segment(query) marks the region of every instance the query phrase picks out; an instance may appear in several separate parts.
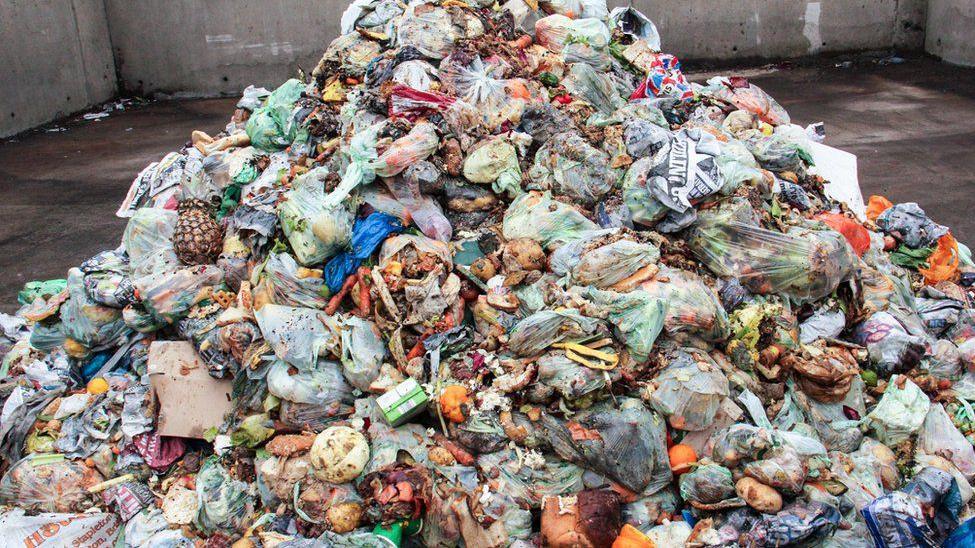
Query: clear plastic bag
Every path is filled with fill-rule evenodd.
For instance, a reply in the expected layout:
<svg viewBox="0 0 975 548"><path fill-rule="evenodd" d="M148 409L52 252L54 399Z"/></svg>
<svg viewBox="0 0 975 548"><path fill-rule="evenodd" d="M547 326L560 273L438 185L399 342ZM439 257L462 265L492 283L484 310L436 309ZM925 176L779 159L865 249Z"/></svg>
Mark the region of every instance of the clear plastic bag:
<svg viewBox="0 0 975 548"><path fill-rule="evenodd" d="M548 13L555 13L567 16L573 18L589 18L604 19L609 15L606 0L546 0L539 3L540 7Z"/></svg>
<svg viewBox="0 0 975 548"><path fill-rule="evenodd" d="M548 414L543 414L541 422L556 453L566 459L611 478L632 491L647 495L652 494L669 484L672 478L669 459L666 453L666 428L662 419L647 409L640 400L631 398L619 399L619 407L614 407L613 402L602 402L573 416L571 421L564 422Z"/></svg>
<svg viewBox="0 0 975 548"><path fill-rule="evenodd" d="M975 476L975 449L954 424L942 404L934 404L930 408L919 433L918 440L918 448L928 454L940 456L950 461L970 482Z"/></svg>
<svg viewBox="0 0 975 548"><path fill-rule="evenodd" d="M527 357L539 355L551 345L565 340L582 339L594 334L600 326L601 322L597 319L585 317L577 311L570 309L561 310L543 310L527 317L518 322L509 332L509 348L518 356Z"/></svg>
<svg viewBox="0 0 975 548"><path fill-rule="evenodd" d="M899 375L894 375L890 379L883 395L875 407L865 418L865 422L875 433L875 437L885 445L893 446L906 440L921 428L930 409L931 402L921 389L907 377Z"/></svg>
<svg viewBox="0 0 975 548"><path fill-rule="evenodd" d="M653 193L651 171L653 164L653 157L644 157L636 160L628 169L624 176L622 185L624 202L629 210L633 222L639 224L647 226L654 226L666 216L671 210L656 198Z"/></svg>
<svg viewBox="0 0 975 548"><path fill-rule="evenodd" d="M588 232L597 229L598 225L589 220L573 207L564 203L553 200L550 192L529 192L515 199L510 205L504 215L502 226L504 239L529 238L539 242L546 247L555 246L578 239Z"/></svg>
<svg viewBox="0 0 975 548"><path fill-rule="evenodd" d="M133 282L144 276L158 272L164 272L178 268L180 264L173 249L172 240L178 215L172 210L157 208L143 208L135 211L128 223L123 234L123 245L129 257L130 274Z"/></svg>
<svg viewBox="0 0 975 548"><path fill-rule="evenodd" d="M196 491L199 504L199 509L195 523L203 531L209 534L218 531L230 534L240 533L242 529L247 523L254 509L254 501L247 483L233 479L219 461L218 457L214 456L205 461L196 477Z"/></svg>
<svg viewBox="0 0 975 548"><path fill-rule="evenodd" d="M604 48L609 44L611 37L608 27L598 18L583 18L573 19L561 14L554 14L537 20L535 24L535 42L557 53L561 53L565 45L571 41L582 42L596 48Z"/></svg>
<svg viewBox="0 0 975 548"><path fill-rule="evenodd" d="M417 3L409 6L400 20L396 30L397 44L402 47L411 45L431 59L440 59L446 56L453 48L456 41L462 38L473 38L480 35L484 32L483 26L479 19L466 10L455 7L454 11L431 4ZM459 22L454 22L454 14Z"/></svg>
<svg viewBox="0 0 975 548"><path fill-rule="evenodd" d="M673 428L690 431L704 430L711 425L723 400L730 395L728 380L723 373L706 354L699 352L690 353L683 350L679 350L668 357L669 365L653 380L657 387L650 395L650 405L666 417Z"/></svg>
<svg viewBox="0 0 975 548"><path fill-rule="evenodd" d="M916 366L925 352L926 342L924 338L910 334L896 317L889 312L884 311L875 313L855 327L854 336L855 341L867 348L871 366L878 374L886 377L895 373L904 373Z"/></svg>
<svg viewBox="0 0 975 548"><path fill-rule="evenodd" d="M700 219L687 236L687 244L698 258L716 275L737 277L750 291L758 294L781 293L802 301L818 300L830 294L840 283L851 275L855 262L855 255L842 235L830 229L819 230L795 226L786 234L760 228L754 221L754 212L748 204L737 199L700 214Z"/></svg>
<svg viewBox="0 0 975 548"><path fill-rule="evenodd" d="M394 178L387 179L387 186L394 197L404 206L410 217L425 235L431 238L445 242L450 241L452 234L452 227L439 205L436 201L422 194L417 180L400 175Z"/></svg>
<svg viewBox="0 0 975 548"><path fill-rule="evenodd" d="M667 129L649 120L636 118L627 120L624 124L624 136L627 152L631 157L636 158L652 157L671 142L672 135Z"/></svg>
<svg viewBox="0 0 975 548"><path fill-rule="evenodd" d="M191 307L211 294L210 290L223 282L224 272L219 267L212 265L202 265L194 267L186 267L173 271L146 276L135 280L135 285L142 300L142 304L154 317L167 322L172 322L184 316Z"/></svg>
<svg viewBox="0 0 975 548"><path fill-rule="evenodd" d="M350 317L342 327L342 360L344 377L356 388L365 392L370 392L372 383L380 377L380 370L387 353L385 342L376 325L370 321L355 317Z"/></svg>
<svg viewBox="0 0 975 548"><path fill-rule="evenodd" d="M572 95L589 103L598 111L604 115L610 115L620 108L626 105L626 101L620 95L613 81L604 73L597 72L593 67L585 63L573 63L562 83L566 90Z"/></svg>
<svg viewBox="0 0 975 548"><path fill-rule="evenodd" d="M588 288L585 295L596 307L606 314L607 321L613 326L619 340L624 341L632 359L638 362L644 362L649 359L654 344L664 326L666 311L668 307L666 302L643 291L633 291L626 293L619 293Z"/></svg>
<svg viewBox="0 0 975 548"><path fill-rule="evenodd" d="M291 255L284 253L275 253L270 255L264 266L261 282L255 290L264 293L269 302L280 305L308 308L323 309L328 301L324 290L325 284L320 271L309 270L299 266Z"/></svg>
<svg viewBox="0 0 975 548"><path fill-rule="evenodd" d="M323 175L324 168L319 168L304 175L294 182L292 189L285 194L287 200L278 205L278 214L282 228L290 244L299 263L306 266L319 264L342 249L348 243L351 236L353 220L352 216L343 204L330 207L324 204L325 197L323 185L319 177Z"/></svg>
<svg viewBox="0 0 975 548"><path fill-rule="evenodd" d="M574 283L578 285L592 286L601 289L610 289L616 284L628 278L646 266L656 263L660 256L659 249L652 244L640 243L628 240L617 240L617 241L583 252L578 261L572 269L571 275Z"/></svg>
<svg viewBox="0 0 975 548"><path fill-rule="evenodd" d="M796 501L775 514L764 514L756 524L742 534L741 546L752 547L807 546L816 546L835 532L841 519L841 515L838 509L822 502L814 501Z"/></svg>
<svg viewBox="0 0 975 548"><path fill-rule="evenodd" d="M786 445L781 445L764 454L763 458L746 463L743 468L744 474L755 479L764 484L789 494L796 495L802 492L802 487L806 477L807 469L805 462L796 450Z"/></svg>
<svg viewBox="0 0 975 548"><path fill-rule="evenodd" d="M507 192L511 196L516 196L522 192L521 187L522 174L518 161L517 151L508 139L496 137L489 140L468 154L464 161L463 168L463 174L466 179L474 183L491 184L494 192L499 194Z"/></svg>
<svg viewBox="0 0 975 548"><path fill-rule="evenodd" d="M641 284L640 289L655 297L668 303L664 326L669 337L680 339L692 338L710 342L724 341L730 336L731 330L728 316L717 294L697 276L689 272L661 266L660 273L653 279Z"/></svg>
<svg viewBox="0 0 975 548"><path fill-rule="evenodd" d="M539 384L554 389L561 397L571 401L585 396L600 390L606 386L606 382L603 372L587 368L566 357L564 352L555 351L547 353L537 359L538 370L536 380Z"/></svg>
<svg viewBox="0 0 975 548"><path fill-rule="evenodd" d="M583 489L582 477L584 470L575 465L549 455L544 455L544 464L537 468L527 466L514 450L506 449L493 453L483 454L477 457L477 466L487 477L497 477L504 487L506 493L516 500L533 508L539 508L544 497L566 495Z"/></svg>
<svg viewBox="0 0 975 548"><path fill-rule="evenodd" d="M805 165L812 165L813 160L804 136L798 136L789 132L776 130L771 136L765 135L758 130L748 130L742 134L742 139L746 146L760 165L764 168L777 173L787 171L801 171Z"/></svg>
<svg viewBox="0 0 975 548"><path fill-rule="evenodd" d="M616 7L610 12L608 20L611 26L625 34L639 40L644 40L649 48L654 51L661 51L661 39L658 30L653 22L642 13L631 6L627 7Z"/></svg>
<svg viewBox="0 0 975 548"><path fill-rule="evenodd" d="M681 498L698 508L710 510L744 505L744 501L738 498L731 470L716 464L704 464L680 476L679 485Z"/></svg>
<svg viewBox="0 0 975 548"><path fill-rule="evenodd" d="M733 105L740 109L756 114L764 121L772 125L790 124L790 118L788 112L769 95L756 85L750 83L744 78L728 78L719 76L709 79L706 86L701 93Z"/></svg>
<svg viewBox="0 0 975 548"><path fill-rule="evenodd" d="M339 401L346 401L351 398L352 388L346 381L338 363L324 360L319 360L313 370L293 373L289 372L289 364L277 359L271 366L267 374L268 391L272 394L282 399L297 403L312 404L322 406L329 406Z"/></svg>
<svg viewBox="0 0 975 548"><path fill-rule="evenodd" d="M300 371L309 371L315 368L319 356L334 355L341 355L340 328L336 319L320 311L306 308L297 308L268 304L255 311L256 319L265 338L274 350L278 358L294 366Z"/></svg>
<svg viewBox="0 0 975 548"><path fill-rule="evenodd" d="M575 132L564 132L556 135L540 148L536 152L532 166L528 173L531 183L531 188L546 190L550 189L557 195L564 195L583 205L592 205L615 186L618 178L617 172L609 167L610 162L607 154L593 147Z"/></svg>
<svg viewBox="0 0 975 548"><path fill-rule="evenodd" d="M53 454L34 454L15 462L0 481L0 500L32 512L80 512L86 510L92 502L92 496L86 489L102 481L101 475L93 468L85 466L82 462L68 460L63 455Z"/></svg>

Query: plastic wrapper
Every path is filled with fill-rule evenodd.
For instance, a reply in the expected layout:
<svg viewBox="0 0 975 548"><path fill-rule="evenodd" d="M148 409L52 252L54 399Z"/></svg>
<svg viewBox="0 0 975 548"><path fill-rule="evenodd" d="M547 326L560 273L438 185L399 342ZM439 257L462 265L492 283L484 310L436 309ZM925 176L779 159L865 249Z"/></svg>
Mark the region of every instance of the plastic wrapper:
<svg viewBox="0 0 975 548"><path fill-rule="evenodd" d="M718 276L735 276L750 290L757 294L781 293L800 300L818 300L828 295L845 279L850 276L855 262L855 257L842 235L834 231L794 227L784 234L757 227L749 205L733 201L718 208L701 213L700 219L688 235L687 243L698 258Z"/></svg>
<svg viewBox="0 0 975 548"><path fill-rule="evenodd" d="M290 373L288 363L278 360L271 365L267 375L268 392L282 399L297 403L312 404L324 407L334 406L337 402L348 401L351 397L352 387L346 382L338 363L320 360L312 371Z"/></svg>
<svg viewBox="0 0 975 548"><path fill-rule="evenodd" d="M696 128L678 131L653 159L647 185L651 190L653 197L667 207L678 212L684 212L691 208L691 202L713 194L725 184L715 159L722 153L719 141L711 134Z"/></svg>
<svg viewBox="0 0 975 548"><path fill-rule="evenodd" d="M233 534L246 525L254 509L254 501L249 493L248 484L232 478L216 457L212 457L204 463L196 477L196 490L199 506L196 525L209 534L218 531Z"/></svg>
<svg viewBox="0 0 975 548"><path fill-rule="evenodd" d="M565 340L582 339L595 333L601 322L596 319L586 317L574 310L568 309L559 311L555 310L544 310L531 315L520 321L509 331L509 348L519 356L528 357L540 354L551 345Z"/></svg>
<svg viewBox="0 0 975 548"><path fill-rule="evenodd" d="M673 428L691 431L703 430L711 425L723 399L729 396L729 383L723 372L704 353L679 350L669 356L669 364L655 379L656 388L650 395L650 404L658 411L666 417Z"/></svg>
<svg viewBox="0 0 975 548"><path fill-rule="evenodd" d="M877 312L858 325L854 331L855 340L868 349L871 367L880 375L887 376L894 373L903 373L915 367L919 362L925 351L926 342L924 338L909 333L897 318L889 312Z"/></svg>
<svg viewBox="0 0 975 548"><path fill-rule="evenodd" d="M880 497L860 512L876 545L891 548L923 546L928 547L938 547L958 524L958 514L962 504L957 483L950 474L932 467L921 470L910 483L902 489Z"/></svg>
<svg viewBox="0 0 975 548"><path fill-rule="evenodd" d="M951 418L941 404L935 404L930 407L918 436L918 448L928 454L940 456L950 461L965 477L970 482L975 476L975 449L954 424Z"/></svg>
<svg viewBox="0 0 975 548"><path fill-rule="evenodd" d="M269 302L280 305L307 308L323 309L327 304L328 300L325 295L326 287L320 271L311 270L300 267L290 255L285 253L270 254L264 266L262 280L257 290L264 292Z"/></svg>
<svg viewBox="0 0 975 548"><path fill-rule="evenodd" d="M679 485L681 498L700 509L711 510L743 505L745 503L737 495L731 471L725 467L715 464L704 464L680 476Z"/></svg>
<svg viewBox="0 0 975 548"><path fill-rule="evenodd" d="M123 320L121 310L101 305L92 300L85 289L83 272L75 267L68 271L68 284L67 288L70 298L60 307L60 315L63 331L66 336L90 349L117 342L127 333L128 329Z"/></svg>
<svg viewBox="0 0 975 548"><path fill-rule="evenodd" d="M298 79L290 79L272 92L265 101L263 105L255 109L246 124L245 128L251 143L256 148L268 151L273 151L285 148L293 143L299 130L300 120L295 120L292 114L295 104L301 96L305 88L305 84Z"/></svg>
<svg viewBox="0 0 975 548"><path fill-rule="evenodd" d="M876 220L877 226L884 232L893 236L911 249L934 246L941 237L948 233L948 228L934 223L916 203L909 202L895 205L884 211Z"/></svg>
<svg viewBox="0 0 975 548"><path fill-rule="evenodd" d="M665 53L652 53L646 67L641 67L648 73L645 79L630 97L631 100L643 98L666 98L681 101L689 101L694 98L694 90L683 74L679 60L673 55Z"/></svg>
<svg viewBox="0 0 975 548"><path fill-rule="evenodd" d="M890 378L886 389L882 397L876 406L865 418L866 422L873 430L877 439L888 446L896 445L906 440L920 429L925 421L931 405L929 398L918 386L905 376L895 375Z"/></svg>
<svg viewBox="0 0 975 548"><path fill-rule="evenodd" d="M742 536L741 545L749 548L785 546L813 546L832 535L837 528L841 519L840 510L821 502L802 502L798 501L787 506L775 515L763 515L753 528L746 531Z"/></svg>
<svg viewBox="0 0 975 548"><path fill-rule="evenodd" d="M98 304L115 308L122 308L131 303L136 302L135 291L128 274L129 266L128 257L116 250L102 252L81 264L79 268L84 274L84 284L89 297Z"/></svg>
<svg viewBox="0 0 975 548"><path fill-rule="evenodd" d="M493 453L483 454L477 457L476 467L489 477L497 478L505 487L505 492L516 500L533 508L539 508L544 497L565 495L579 491L583 488L582 476L584 471L577 466L548 455L544 455L544 463L537 467L529 467L519 458L514 450L506 449Z"/></svg>
<svg viewBox="0 0 975 548"><path fill-rule="evenodd" d="M592 205L615 186L618 176L615 170L609 167L610 162L607 154L591 146L575 132L564 132L556 135L537 150L532 167L528 173L534 187L540 189L551 189L556 195L564 195L583 205Z"/></svg>
<svg viewBox="0 0 975 548"><path fill-rule="evenodd" d="M503 235L508 240L519 238L531 238L546 247L555 246L581 238L589 231L596 230L598 226L569 205L553 200L550 192L530 192L515 199L505 212L502 224Z"/></svg>
<svg viewBox="0 0 975 548"><path fill-rule="evenodd" d="M663 449L666 445L664 420L645 408L640 400L625 398L620 400L618 408L604 402L596 405L573 416L571 421L563 422L549 415L543 415L542 424L556 453L568 460L606 476L635 492L651 494L661 489L671 481L672 476L668 457Z"/></svg>
<svg viewBox="0 0 975 548"><path fill-rule="evenodd" d="M22 507L0 514L0 543L6 546L111 546L115 544L121 530L122 524L118 516L108 513L85 513L81 514L61 513L45 513L34 516L26 516Z"/></svg>
<svg viewBox="0 0 975 548"><path fill-rule="evenodd" d="M303 176L295 182L291 190L285 195L287 199L277 207L282 228L290 244L299 263L306 266L319 264L340 250L348 243L351 236L353 218L344 205L328 206L323 204L325 196L322 184L317 178L317 173L313 171Z"/></svg>
<svg viewBox="0 0 975 548"><path fill-rule="evenodd" d="M761 120L775 126L790 123L790 117L784 108L762 89L743 78L735 77L730 78L722 77L714 77L707 81L707 86L702 93L714 98L733 105L738 108L758 115Z"/></svg>
<svg viewBox="0 0 975 548"><path fill-rule="evenodd" d="M309 371L315 368L319 356L330 354L340 355L341 349L341 340L337 320L317 310L305 308L295 308L269 304L255 311L255 316L262 332L278 358L294 366L300 371Z"/></svg>
<svg viewBox="0 0 975 548"><path fill-rule="evenodd" d="M730 336L730 324L728 316L715 292L693 273L662 267L655 279L642 283L640 288L647 293L668 303L664 326L668 336L680 339L698 339L708 342L721 342Z"/></svg>
<svg viewBox="0 0 975 548"><path fill-rule="evenodd" d="M92 502L92 495L88 492L88 488L102 481L102 477L94 468L86 467L82 462L68 460L62 455L53 454L49 455L30 455L13 464L0 481L0 499L4 502L32 512L80 512L87 509Z"/></svg>

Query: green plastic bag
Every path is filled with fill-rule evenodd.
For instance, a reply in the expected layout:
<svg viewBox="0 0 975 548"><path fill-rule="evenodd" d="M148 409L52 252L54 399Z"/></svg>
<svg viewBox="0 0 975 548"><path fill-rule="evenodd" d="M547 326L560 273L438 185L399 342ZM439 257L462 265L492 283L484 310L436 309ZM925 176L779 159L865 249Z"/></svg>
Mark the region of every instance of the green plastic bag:
<svg viewBox="0 0 975 548"><path fill-rule="evenodd" d="M30 304L39 297L46 298L58 294L66 288L67 284L67 279L51 279L53 280L35 281L27 282L22 290L18 292L17 300L19 304L24 305Z"/></svg>
<svg viewBox="0 0 975 548"><path fill-rule="evenodd" d="M262 106L256 109L247 121L245 130L255 148L267 151L275 151L283 149L291 145L299 135L299 124L295 123L292 114L295 105L305 88L305 84L301 81L296 79L290 79L275 90L268 98Z"/></svg>

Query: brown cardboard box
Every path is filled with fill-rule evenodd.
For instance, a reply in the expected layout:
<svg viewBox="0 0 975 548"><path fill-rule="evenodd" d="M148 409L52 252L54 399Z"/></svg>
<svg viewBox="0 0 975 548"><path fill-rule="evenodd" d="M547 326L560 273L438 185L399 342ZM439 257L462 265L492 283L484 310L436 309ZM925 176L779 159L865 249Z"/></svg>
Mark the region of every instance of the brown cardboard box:
<svg viewBox="0 0 975 548"><path fill-rule="evenodd" d="M157 429L159 435L202 439L205 431L222 423L226 414L232 410L231 393L233 381L213 379L209 374L206 365L188 341L156 341L151 344L148 359L148 371L155 399L159 402Z"/></svg>

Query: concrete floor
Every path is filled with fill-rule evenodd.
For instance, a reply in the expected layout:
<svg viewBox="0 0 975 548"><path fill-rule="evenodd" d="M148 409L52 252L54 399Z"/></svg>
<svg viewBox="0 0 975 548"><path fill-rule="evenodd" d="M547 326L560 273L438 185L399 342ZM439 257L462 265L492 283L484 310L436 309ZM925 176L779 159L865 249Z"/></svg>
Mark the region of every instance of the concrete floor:
<svg viewBox="0 0 975 548"><path fill-rule="evenodd" d="M975 148L975 70L952 67L927 58L911 58L901 65L881 65L863 60L848 68L837 68L830 64L747 73L749 77L783 103L796 123L826 122L828 144L859 155L859 174L864 196L880 192L894 201L917 201L936 221L949 226L960 240L975 245ZM0 311L16 310L16 292L29 280L63 277L67 269L104 249L117 247L126 221L113 216L134 177L144 166L185 143L194 129L217 133L231 116L235 99L209 99L179 102L161 102L132 108L96 122L76 120L61 124L63 132L33 132L0 144L0 214L5 220L0 227Z"/></svg>

